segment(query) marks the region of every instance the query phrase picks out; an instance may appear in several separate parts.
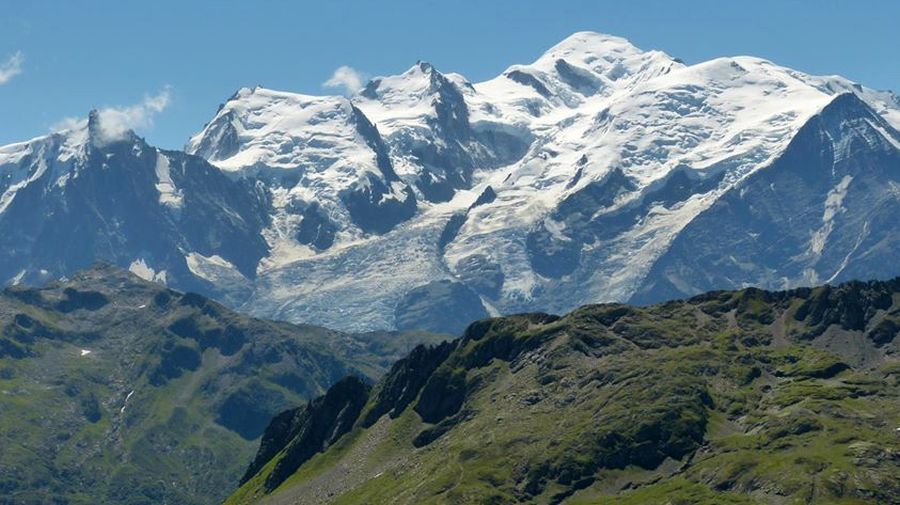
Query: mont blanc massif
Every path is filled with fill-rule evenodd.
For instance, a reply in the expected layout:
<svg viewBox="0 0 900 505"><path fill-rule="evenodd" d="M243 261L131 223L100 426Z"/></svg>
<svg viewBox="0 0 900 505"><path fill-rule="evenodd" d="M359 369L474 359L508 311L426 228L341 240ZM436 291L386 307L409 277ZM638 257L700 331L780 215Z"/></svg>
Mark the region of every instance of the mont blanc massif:
<svg viewBox="0 0 900 505"><path fill-rule="evenodd" d="M896 436L900 377L894 338L900 327L900 225L900 97L836 76L809 75L759 58L737 55L689 65L659 50L643 51L620 37L579 31L529 63L513 65L493 79L477 83L421 60L400 75L374 78L350 96L312 96L257 86L238 89L178 151L156 148L131 131L114 128L98 110L64 130L0 148L0 278L8 286L0 298L4 332L0 344L0 390L34 390L43 410L68 401L74 406L55 420L32 420L37 432L0 415L4 439L32 440L28 451L0 456L5 467L24 460L42 472L0 472L0 490L31 504L53 497L61 503L207 503L228 498L234 503L390 503L590 503L599 496L618 496L612 503L652 503L652 496L670 496L670 503L809 503L813 497L898 504L900 459ZM66 345L102 362L103 379L60 365ZM820 469L814 490L792 473ZM47 438L67 424L86 427L65 438ZM839 445L814 445L823 432Z"/></svg>
<svg viewBox="0 0 900 505"><path fill-rule="evenodd" d="M857 278L885 277L900 273L898 253L900 98L836 77L811 76L756 58L734 56L688 66L660 51L640 51L622 38L577 32L528 65L515 65L494 79L477 84L421 61L401 75L373 79L353 97L309 96L259 87L238 89L180 152L158 150L128 131L106 135L96 115L78 127L0 149L0 238L3 242L0 277L14 283L66 276L101 259L177 289L199 291L255 315L353 330L423 328L457 331L478 317L536 310L565 311L590 302L653 302L719 289L755 286L780 289Z"/></svg>

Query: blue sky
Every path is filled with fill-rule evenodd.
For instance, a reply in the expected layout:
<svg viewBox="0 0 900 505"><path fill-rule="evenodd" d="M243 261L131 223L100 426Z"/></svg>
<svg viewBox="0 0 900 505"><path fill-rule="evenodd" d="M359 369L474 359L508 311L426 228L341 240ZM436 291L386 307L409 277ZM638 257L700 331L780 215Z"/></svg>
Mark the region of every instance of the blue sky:
<svg viewBox="0 0 900 505"><path fill-rule="evenodd" d="M150 107L130 109L140 116L139 130L152 144L177 149L214 114L217 106L241 86L259 84L271 88L315 94L328 92L322 85L339 66L346 65L372 76L399 73L423 58L441 70L459 72L475 82L495 76L511 64L529 62L574 31L591 30L624 36L643 49L660 49L691 64L717 56L751 54L811 73L840 74L874 88L900 91L900 40L897 35L900 6L898 0L814 1L583 1L427 0L367 1L179 1L155 0L151 2L3 0L0 33L0 145L41 135L65 118L85 116L92 107L127 107L153 97Z"/></svg>

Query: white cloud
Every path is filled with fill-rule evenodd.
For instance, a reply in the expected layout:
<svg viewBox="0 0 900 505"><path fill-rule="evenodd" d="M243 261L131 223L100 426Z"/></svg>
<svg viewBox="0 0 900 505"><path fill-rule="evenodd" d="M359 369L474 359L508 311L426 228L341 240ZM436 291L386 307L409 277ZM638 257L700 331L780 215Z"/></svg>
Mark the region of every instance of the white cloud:
<svg viewBox="0 0 900 505"><path fill-rule="evenodd" d="M324 82L323 86L327 88L340 88L346 96L354 94L362 88L363 84L366 79L365 75L349 66L341 66L335 70L331 78Z"/></svg>
<svg viewBox="0 0 900 505"><path fill-rule="evenodd" d="M86 122L85 118L67 117L52 124L49 129L54 132L79 128L84 126Z"/></svg>
<svg viewBox="0 0 900 505"><path fill-rule="evenodd" d="M167 86L156 95L146 96L141 103L122 107L105 107L97 110L100 139L107 142L122 139L128 131L148 128L152 126L155 115L166 109L171 100L171 88ZM71 118L65 118L51 126L51 130L57 131L82 127L86 124L86 120L82 118Z"/></svg>
<svg viewBox="0 0 900 505"><path fill-rule="evenodd" d="M152 126L155 115L164 110L169 104L171 97L171 89L167 87L155 96L147 96L141 103L125 107L115 107L103 108L98 111L101 133L106 140L114 140L119 139L130 130L148 128Z"/></svg>
<svg viewBox="0 0 900 505"><path fill-rule="evenodd" d="M0 85L4 84L9 81L14 77L22 73L25 59L21 51L17 51L4 62L0 67Z"/></svg>

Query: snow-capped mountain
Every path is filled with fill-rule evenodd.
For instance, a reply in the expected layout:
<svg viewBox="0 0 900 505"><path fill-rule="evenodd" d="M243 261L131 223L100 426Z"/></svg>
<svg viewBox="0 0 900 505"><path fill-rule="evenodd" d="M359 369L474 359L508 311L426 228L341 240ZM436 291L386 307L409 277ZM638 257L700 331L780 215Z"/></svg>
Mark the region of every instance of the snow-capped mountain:
<svg viewBox="0 0 900 505"><path fill-rule="evenodd" d="M465 94L473 89L472 84L457 74L443 75L429 63L420 62L401 75L373 79L355 98L363 112L372 119L389 143L400 173L413 182L424 199L433 202L444 202L452 199L457 190L471 188L476 169L489 169L506 165L520 158L528 148L531 138L527 129L512 129L506 124L485 120L472 122Z"/></svg>
<svg viewBox="0 0 900 505"><path fill-rule="evenodd" d="M260 233L269 220L266 193L242 182L235 182L201 158L176 151L164 151L151 147L131 132L112 137L104 132L100 115L93 111L89 118L70 129L0 149L1 203L0 215L0 277L11 283L33 282L62 277L101 260L118 264L145 278L188 289L213 293L232 303L248 290L260 259L266 257L270 249ZM216 284L210 283L206 278L215 278Z"/></svg>
<svg viewBox="0 0 900 505"><path fill-rule="evenodd" d="M683 227L666 252L658 258L631 300L640 302L696 293L711 287L754 285L787 285L833 283L840 279L864 279L881 277L900 267L900 226L896 221L900 208L900 134L854 94L841 94L802 127L775 161L724 193L709 208Z"/></svg>
<svg viewBox="0 0 900 505"><path fill-rule="evenodd" d="M862 277L885 277L900 274L897 251L900 227L894 220L900 199L900 98L889 92L872 90L837 76L811 76L761 59L741 56L688 65L659 51L643 51L619 37L585 32L573 34L530 64L514 65L495 78L477 84L421 61L402 74L375 78L351 97L317 97L258 88L239 90L189 142L183 160L207 159L246 203L221 202L251 211L240 215L248 251L238 260L237 249L178 244L167 258L185 262L189 279L203 279L212 293L259 315L349 329L428 327L453 331L470 319L490 314L539 310L562 312L584 303L607 301L647 302L705 291L754 285L777 288ZM37 169L22 161L23 143L0 149L4 189L0 210L13 203ZM188 197L183 179L158 177L155 171L142 190L158 195L156 212L174 216L173 203ZM60 133L35 142L55 142L49 172L57 173L79 143ZM1 266L8 279L36 267L10 259ZM156 259L144 261L155 272L175 268ZM191 253L208 259L200 269ZM40 267L60 276L68 269Z"/></svg>
<svg viewBox="0 0 900 505"><path fill-rule="evenodd" d="M368 233L384 233L415 214L416 200L411 190L396 174L386 146L378 131L364 114L350 101L341 97L316 97L257 88L242 88L221 107L214 119L188 143L186 152L204 157L228 173L236 174L242 179L263 182L269 190L273 207L271 227L266 231L266 237L276 255L311 254L329 248L336 241L353 241Z"/></svg>

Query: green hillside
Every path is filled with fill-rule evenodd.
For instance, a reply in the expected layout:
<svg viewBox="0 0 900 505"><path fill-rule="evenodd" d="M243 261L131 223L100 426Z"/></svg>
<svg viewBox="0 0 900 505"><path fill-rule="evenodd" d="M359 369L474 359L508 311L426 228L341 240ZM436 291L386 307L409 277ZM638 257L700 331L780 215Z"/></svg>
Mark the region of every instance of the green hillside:
<svg viewBox="0 0 900 505"><path fill-rule="evenodd" d="M0 504L218 504L233 489L258 445L258 439L272 415L322 394L332 383L349 374L375 379L410 345L428 336L378 334L354 336L315 327L263 321L239 315L201 296L171 291L112 267L98 266L68 280L37 289L12 286L0 293Z"/></svg>
<svg viewBox="0 0 900 505"><path fill-rule="evenodd" d="M692 299L646 307L600 305L583 307L563 317L530 314L474 322L459 342L415 350L373 387L348 378L310 405L283 413L271 423L243 485L226 503L455 504L459 503L686 504L900 503L900 338L900 279L773 293L754 289L712 293Z"/></svg>

